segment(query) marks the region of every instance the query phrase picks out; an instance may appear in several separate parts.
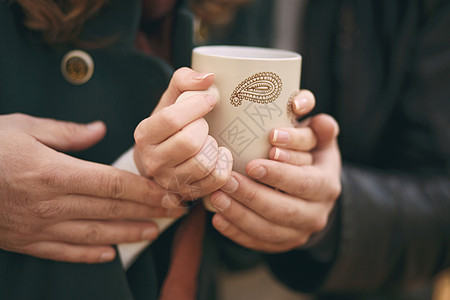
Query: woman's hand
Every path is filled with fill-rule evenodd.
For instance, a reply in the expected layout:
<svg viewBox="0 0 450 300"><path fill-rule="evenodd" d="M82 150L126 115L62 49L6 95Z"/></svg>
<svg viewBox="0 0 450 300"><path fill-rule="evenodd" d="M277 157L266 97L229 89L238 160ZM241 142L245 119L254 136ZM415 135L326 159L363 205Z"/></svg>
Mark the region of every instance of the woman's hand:
<svg viewBox="0 0 450 300"><path fill-rule="evenodd" d="M85 125L38 118L20 114L0 115L0 248L11 251L54 260L93 263L111 261L115 256L115 250L111 245L121 243L155 239L158 234L157 225L147 219L154 217L179 216L183 213L182 209L168 210L161 207L162 198L168 194L159 185L143 177L108 166L74 158L57 151L73 151L88 148L100 140L105 134L105 126L100 121Z"/></svg>
<svg viewBox="0 0 450 300"><path fill-rule="evenodd" d="M162 186L174 194L179 194L185 200L192 200L208 194L220 188L230 177L232 165L232 156L229 150L223 147L218 147L216 140L208 135L208 125L203 117L213 109L217 99L211 95L203 94L197 94L181 101L175 102L184 91L203 91L210 87L214 80L214 74L199 74L188 68L181 68L175 72L170 84L163 96L158 106L150 117L142 121L135 130L135 162L141 174L147 177L152 178ZM165 207L175 207L181 204L176 202L164 202Z"/></svg>
<svg viewBox="0 0 450 300"><path fill-rule="evenodd" d="M232 240L248 248L271 253L288 251L305 244L311 235L321 230L326 226L328 217L341 190L340 180L341 164L340 155L336 140L338 132L338 126L334 119L327 115L318 115L303 122L300 127L275 129L271 134L271 142L274 146L269 153L272 160L258 159L251 161L247 166L247 173L254 180L233 172L231 178L222 189L211 196L211 203L219 212L213 217L213 225L220 232ZM314 97L309 91L303 91L295 98L294 111L300 115L306 113L314 106Z"/></svg>

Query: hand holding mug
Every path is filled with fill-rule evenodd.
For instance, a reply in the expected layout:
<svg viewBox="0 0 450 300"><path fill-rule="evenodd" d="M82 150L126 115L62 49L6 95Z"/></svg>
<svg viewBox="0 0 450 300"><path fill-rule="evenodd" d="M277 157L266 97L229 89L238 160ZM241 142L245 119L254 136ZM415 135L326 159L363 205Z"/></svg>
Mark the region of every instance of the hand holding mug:
<svg viewBox="0 0 450 300"><path fill-rule="evenodd" d="M188 91L200 91L205 90L211 86L214 80L214 75L210 73L197 73L188 68L181 68L175 72L167 90L162 97L160 103L151 116L141 122L135 130L135 139L136 143L134 155L136 164L141 174L147 177L152 178L168 191L168 195L164 200L163 205L167 207L176 207L182 204L169 195L176 194L180 195L185 200L193 200L218 189L229 179L232 165L231 153L225 147L219 147L215 139L208 134L209 126L203 117L212 110L217 101L214 96L206 94L194 94L187 98L177 101L181 94Z"/></svg>
<svg viewBox="0 0 450 300"><path fill-rule="evenodd" d="M271 146L268 141L270 131L278 127L292 127L295 119L291 109L291 103L298 92L300 82L301 56L294 52L276 49L251 47L227 46L206 46L193 49L192 68L199 72L213 72L215 76L214 90L218 91L219 99L213 110L204 117L209 125L209 131L219 144L231 150L233 157L233 170L245 175L245 165L254 158L267 158L268 152Z"/></svg>
<svg viewBox="0 0 450 300"><path fill-rule="evenodd" d="M307 120L299 127L287 129L281 128L271 132L271 143L275 146L270 151L271 160L265 159L255 159L248 164L246 169L250 178L234 172L230 180L221 190L211 195L211 203L219 211L213 218L213 226L221 233L237 243L249 248L270 253L285 252L305 244L312 234L325 228L330 213L341 190L340 180L341 164L339 151L336 140L338 129L337 123L329 115L318 115ZM314 100L311 93L303 91L295 98L310 107ZM282 142L280 142L280 132L284 132ZM293 107L295 112L300 112L298 107ZM299 99L310 99L305 102Z"/></svg>

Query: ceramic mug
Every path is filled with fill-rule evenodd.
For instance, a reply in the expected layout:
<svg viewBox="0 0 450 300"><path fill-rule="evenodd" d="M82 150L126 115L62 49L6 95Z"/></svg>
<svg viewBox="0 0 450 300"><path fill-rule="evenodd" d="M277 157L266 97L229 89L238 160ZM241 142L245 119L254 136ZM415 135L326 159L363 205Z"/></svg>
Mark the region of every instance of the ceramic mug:
<svg viewBox="0 0 450 300"><path fill-rule="evenodd" d="M267 158L271 145L269 141L269 135L272 130L279 127L293 126L295 119L292 109L292 102L299 90L301 70L301 56L295 52L277 49L240 46L201 46L194 49L192 55L192 69L198 72L215 74L215 83L209 92L218 97L218 102L212 111L204 117L209 125L210 135L215 138L219 145L228 148L233 154L233 170L245 175L246 164L251 160L257 158Z"/></svg>

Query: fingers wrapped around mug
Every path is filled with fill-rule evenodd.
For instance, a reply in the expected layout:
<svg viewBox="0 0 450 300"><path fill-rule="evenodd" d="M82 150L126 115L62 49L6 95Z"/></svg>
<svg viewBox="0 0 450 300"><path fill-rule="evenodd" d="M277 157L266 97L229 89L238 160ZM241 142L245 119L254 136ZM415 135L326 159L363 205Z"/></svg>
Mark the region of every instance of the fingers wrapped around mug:
<svg viewBox="0 0 450 300"><path fill-rule="evenodd" d="M294 164L265 159L256 159L249 162L246 167L249 178L233 172L229 181L222 187L220 192L214 192L210 198L212 206L219 212L213 217L213 225L219 232L245 247L268 252L281 252L293 249L306 243L311 235L325 228L330 214L341 192L340 176L341 172L341 161L336 139L339 129L334 119L326 115L319 115L310 119L310 126L317 138L316 146L310 151L313 161L311 165L298 166Z"/></svg>
<svg viewBox="0 0 450 300"><path fill-rule="evenodd" d="M208 89L214 81L216 75L212 73L199 73L187 67L183 67L175 71L170 82L168 87L162 96L156 108L154 109L153 114L158 112L165 107L172 105L178 98L181 94L187 91L200 91Z"/></svg>
<svg viewBox="0 0 450 300"><path fill-rule="evenodd" d="M309 152L316 147L317 139L313 130L308 126L310 122L300 122L302 123L297 123L295 127L291 127L277 128L271 131L269 137L272 147L269 152L269 157L274 160L299 166L312 164L312 156ZM315 97L309 90L301 90L295 97L291 104L292 105L291 109L296 119L300 118L311 112L315 105Z"/></svg>
<svg viewBox="0 0 450 300"><path fill-rule="evenodd" d="M233 162L232 154L226 147L217 147L216 141L210 137L209 141L202 149L199 154L174 169L169 181L164 187L172 194L176 194L178 198L171 198L179 200L176 202L166 203L162 204L169 209L186 206L183 202L193 200L208 195L212 192L217 190L225 184L230 179Z"/></svg>
<svg viewBox="0 0 450 300"><path fill-rule="evenodd" d="M199 192L192 193L194 183L203 179L214 173L219 155L219 148L216 142L208 133L209 127L203 117L212 110L218 99L205 91L214 82L214 73L198 73L188 68L181 68L175 72L170 83L159 104L151 116L142 121L137 127L134 135L136 144L134 154L135 163L140 173L145 176L153 179L170 193L179 194L181 198L191 200ZM212 185L219 189L218 181L223 185L223 180L218 180ZM173 206L170 201L166 201L166 206ZM205 189L210 189L211 184L206 184ZM209 178L206 182L210 182Z"/></svg>
<svg viewBox="0 0 450 300"><path fill-rule="evenodd" d="M299 118L306 115L312 111L315 106L316 102L314 94L310 91L304 89L299 91L292 102L292 110L296 116L298 118Z"/></svg>
<svg viewBox="0 0 450 300"><path fill-rule="evenodd" d="M211 195L211 204L219 211L213 218L213 225L221 234L246 247L257 250L273 253L286 251L305 244L312 233L322 230L326 225L328 215L332 205L326 203L305 201L293 196L260 184L244 176L233 172L230 181L223 187L222 191L217 191Z"/></svg>
<svg viewBox="0 0 450 300"><path fill-rule="evenodd" d="M310 152L316 145L317 141L316 137L313 131L310 127L299 127L291 128L287 127L273 130L270 135L270 141L273 146L269 153L269 157L274 160L299 166L312 164L312 156Z"/></svg>

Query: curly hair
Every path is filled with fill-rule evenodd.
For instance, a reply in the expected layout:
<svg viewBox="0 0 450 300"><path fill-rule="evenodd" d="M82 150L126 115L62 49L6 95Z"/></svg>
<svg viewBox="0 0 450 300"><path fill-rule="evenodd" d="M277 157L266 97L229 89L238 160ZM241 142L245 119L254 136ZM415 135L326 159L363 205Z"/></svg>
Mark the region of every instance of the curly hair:
<svg viewBox="0 0 450 300"><path fill-rule="evenodd" d="M24 16L24 26L31 30L40 33L44 41L49 44L55 44L69 42L76 42L79 35L86 21L94 17L105 5L108 0L11 0L21 6ZM201 20L203 24L223 24L229 21L239 5L250 0L191 0L191 6L194 12Z"/></svg>

